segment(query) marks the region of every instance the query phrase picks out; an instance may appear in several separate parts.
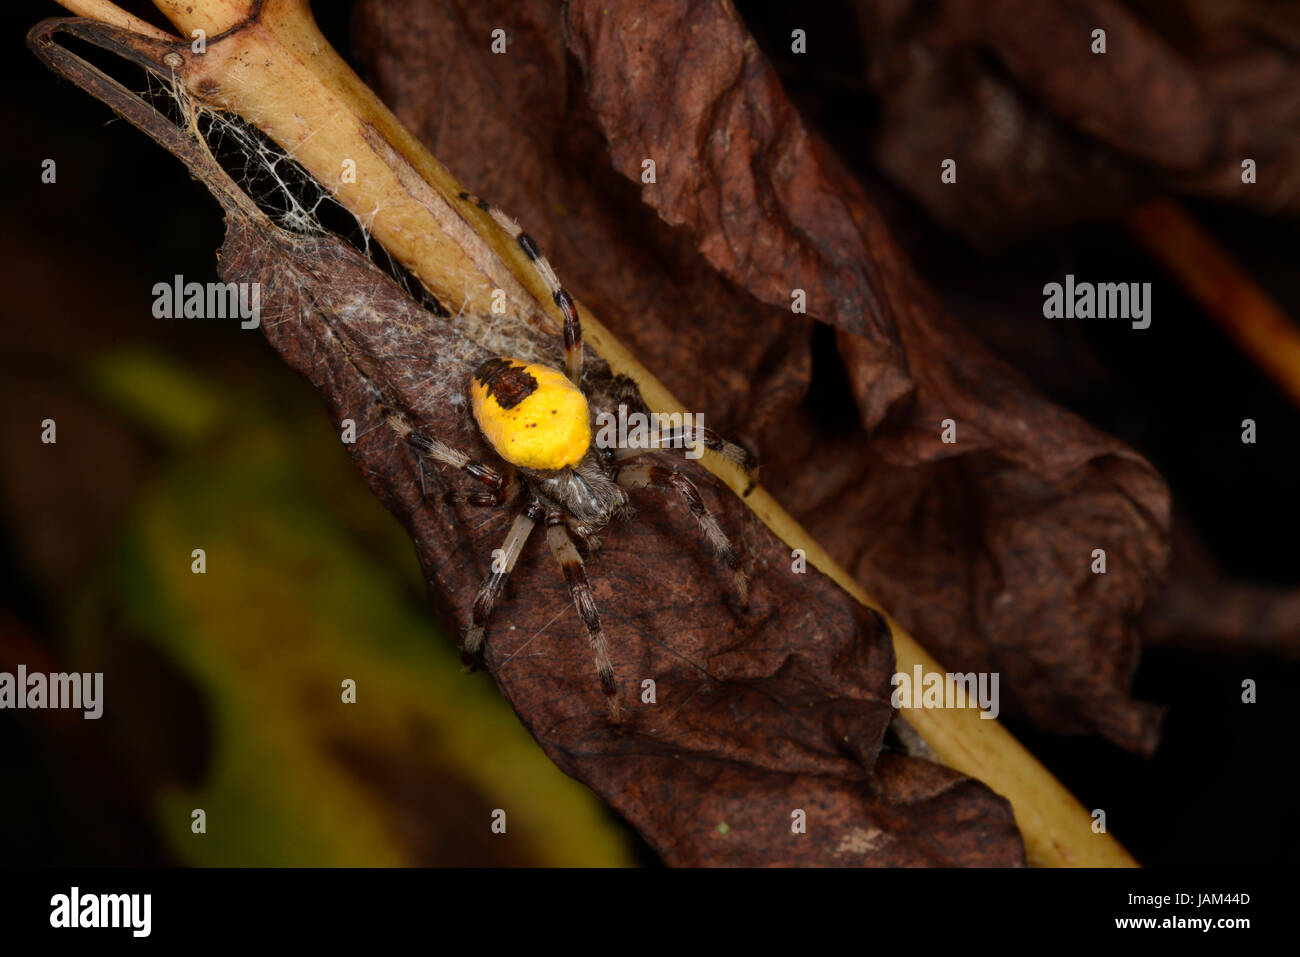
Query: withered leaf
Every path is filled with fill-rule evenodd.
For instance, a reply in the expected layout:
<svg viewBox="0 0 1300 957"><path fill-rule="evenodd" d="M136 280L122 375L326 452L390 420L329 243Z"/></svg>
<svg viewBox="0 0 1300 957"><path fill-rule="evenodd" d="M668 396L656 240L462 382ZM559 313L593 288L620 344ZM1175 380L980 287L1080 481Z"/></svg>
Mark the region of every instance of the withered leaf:
<svg viewBox="0 0 1300 957"><path fill-rule="evenodd" d="M1296 208L1300 134L1300 19L1293 5L1254 0L1211 0L1167 5L1111 0L1002 0L996 3L944 0L940 3L856 1L857 27L871 59L867 79L880 101L883 116L873 149L880 166L942 225L980 249L994 249L1077 222L1113 218L1142 199L1170 191L1212 197L1267 211ZM932 172L943 157L959 157L961 189L946 188ZM1241 161L1249 156L1259 165L1255 182L1243 188ZM1092 31L1106 30L1106 53L1093 53Z"/></svg>
<svg viewBox="0 0 1300 957"><path fill-rule="evenodd" d="M624 1L568 4L562 30L549 4L361 4L358 43L379 93L458 175L526 221L576 293L692 408L707 410L724 429L747 438L765 460L764 484L950 669L1001 672L1004 711L1023 711L1046 729L1099 732L1127 748L1149 752L1156 742L1158 710L1132 701L1128 690L1139 647L1131 624L1167 564L1168 494L1162 479L1139 455L1044 398L949 318L917 279L863 189L797 114L735 10L720 0L671 5ZM489 23L506 28L514 43L509 58L480 56L477 30ZM790 312L793 290L806 292L808 314L837 330L829 360L808 317ZM1090 565L1094 548L1105 548L1112 574L1093 576ZM940 440L945 418L956 422L957 445ZM655 160L655 182L643 182L646 160Z"/></svg>
<svg viewBox="0 0 1300 957"><path fill-rule="evenodd" d="M1283 658L1300 658L1300 588L1244 580L1226 573L1203 542L1191 530L1185 517L1180 515L1174 526L1173 558L1166 587L1145 607L1141 623L1145 646L1191 647L1218 653L1255 652Z"/></svg>
<svg viewBox="0 0 1300 957"><path fill-rule="evenodd" d="M829 781L803 774L776 773L748 765L710 765L661 757L619 758L610 763L626 765L625 787L642 796L640 807L649 813L633 822L658 846L670 844L672 862L683 865L725 863L737 866L807 865L826 866L958 866L1007 867L1024 865L1023 854L1014 820L1006 803L976 781L925 760L883 753L866 784L844 779ZM806 816L807 833L794 832L792 814L801 810ZM808 840L829 825L834 831L828 842ZM690 829L680 827L684 815L697 823Z"/></svg>

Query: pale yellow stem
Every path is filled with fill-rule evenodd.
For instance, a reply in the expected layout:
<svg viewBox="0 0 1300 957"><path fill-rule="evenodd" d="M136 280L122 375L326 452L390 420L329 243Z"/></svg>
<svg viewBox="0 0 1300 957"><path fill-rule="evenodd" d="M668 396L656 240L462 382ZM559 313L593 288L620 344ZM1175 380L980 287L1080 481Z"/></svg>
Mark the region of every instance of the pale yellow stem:
<svg viewBox="0 0 1300 957"><path fill-rule="evenodd" d="M173 40L177 38L120 8L109 0L55 0L62 6L75 15L115 25L152 38L166 40Z"/></svg>

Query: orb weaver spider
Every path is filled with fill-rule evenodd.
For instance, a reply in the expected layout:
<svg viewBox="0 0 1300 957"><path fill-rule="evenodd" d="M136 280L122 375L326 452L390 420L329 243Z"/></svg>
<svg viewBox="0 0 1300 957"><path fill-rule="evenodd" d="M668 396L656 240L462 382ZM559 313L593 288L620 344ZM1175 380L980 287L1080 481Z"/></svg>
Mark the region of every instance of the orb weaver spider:
<svg viewBox="0 0 1300 957"><path fill-rule="evenodd" d="M462 644L462 660L469 671L480 662L491 612L536 525L544 525L549 547L559 563L574 605L584 626L612 720L621 721L617 682L583 560L570 533L576 535L593 554L598 544L594 534L612 521L632 518L628 490L652 487L677 494L695 519L698 529L719 560L729 569L742 606L748 601L748 580L739 555L687 475L669 465L635 460L671 448L709 448L743 468L754 483L758 464L750 452L703 427L685 423L665 433L653 432L648 447L601 447L592 441L592 401L582 387L583 339L577 307L530 235L500 209L462 192L460 198L477 206L514 240L540 276L564 318L563 339L566 371L510 357L492 357L481 363L470 376L469 395L473 416L483 439L503 463L502 469L476 461L464 452L411 427L401 416L390 412L387 421L417 456L453 467L486 486L486 491L447 494L446 499L490 508L522 503L502 546L493 553L492 569L477 592ZM622 375L614 382L618 399L646 409L634 382Z"/></svg>

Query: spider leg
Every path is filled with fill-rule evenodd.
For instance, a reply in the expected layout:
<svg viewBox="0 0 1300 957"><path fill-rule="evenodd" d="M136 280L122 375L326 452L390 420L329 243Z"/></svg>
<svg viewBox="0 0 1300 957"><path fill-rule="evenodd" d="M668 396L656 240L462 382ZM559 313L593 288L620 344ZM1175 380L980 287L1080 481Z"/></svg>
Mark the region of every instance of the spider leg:
<svg viewBox="0 0 1300 957"><path fill-rule="evenodd" d="M674 449L690 449L700 444L739 466L749 476L749 483L743 494L748 495L756 485L759 465L757 457L743 446L729 441L709 428L694 423L689 416L678 424L671 423L672 418L682 418L669 415L668 419L671 428L666 431L661 428L651 429L649 448L622 448L614 450L614 460L624 461L648 451ZM618 374L614 380L615 395L621 406L625 402L636 411L653 416L645 402L635 381L625 374Z"/></svg>
<svg viewBox="0 0 1300 957"><path fill-rule="evenodd" d="M429 484L434 486L432 491L437 493L442 501L452 504L465 503L477 507L499 507L511 504L518 498L523 488L518 476L513 470L508 470L506 484L499 488L494 486L487 491L471 492L461 492L448 489L436 473L432 474L427 482L423 455L417 455L416 462L419 477L422 499L429 500L432 496Z"/></svg>
<svg viewBox="0 0 1300 957"><path fill-rule="evenodd" d="M513 570L521 552L540 515L540 507L531 502L515 519L500 549L493 553L491 571L477 592L471 611L471 622L466 631L462 648L462 663L467 669L472 671L485 639L485 629L495 603L502 592L507 578Z"/></svg>
<svg viewBox="0 0 1300 957"><path fill-rule="evenodd" d="M627 488L640 488L651 487L678 492L694 517L701 532L717 556L732 572L734 585L742 605L748 603L748 578L743 570L739 555L723 531L716 518L706 507L697 487L687 476L673 468L648 464L621 466L615 475L618 484Z"/></svg>
<svg viewBox="0 0 1300 957"><path fill-rule="evenodd" d="M562 570L575 606L586 629L612 720L620 721L620 711L617 698L617 686L598 612L586 574L584 564L566 528L564 513L557 509L548 512L546 518L548 543Z"/></svg>
<svg viewBox="0 0 1300 957"><path fill-rule="evenodd" d="M387 417L390 426L402 437L417 456L422 492L427 498L422 458L426 457L458 469L487 486L490 491L460 495L449 493L445 496L448 501L466 501L476 505L501 505L513 500L518 494L518 480L516 474L503 475L491 467L478 462L462 451L412 428L401 416L390 412Z"/></svg>
<svg viewBox="0 0 1300 957"><path fill-rule="evenodd" d="M406 438L409 445L416 453L450 465L489 487L494 492L501 492L509 486L511 480L493 468L473 460L465 453L436 439L431 438L418 431L412 431Z"/></svg>
<svg viewBox="0 0 1300 957"><path fill-rule="evenodd" d="M596 530L594 526L581 522L570 515L565 518L569 530L585 550L588 562L593 562L598 558L602 545L601 540L595 535Z"/></svg>
<svg viewBox="0 0 1300 957"><path fill-rule="evenodd" d="M583 342L580 318L574 300L561 284L552 266L542 253L536 242L516 221L494 205L465 193L460 193L461 199L475 204L514 240L533 265L564 317L563 338L565 348L566 372L569 378L575 385L579 384L583 368Z"/></svg>
<svg viewBox="0 0 1300 957"><path fill-rule="evenodd" d="M702 426L684 424L663 432L651 430L647 448L619 448L614 450L614 461L625 461L650 451L668 451L676 449L686 450L701 444L742 468L750 478L749 491L756 482L758 467L757 458L744 447L728 441L712 430Z"/></svg>
<svg viewBox="0 0 1300 957"><path fill-rule="evenodd" d="M462 492L448 491L444 493L443 500L449 503L466 503L473 506L484 507L498 507L513 503L519 496L522 486L516 474L512 471L509 475L505 485L499 488L494 488L484 492Z"/></svg>

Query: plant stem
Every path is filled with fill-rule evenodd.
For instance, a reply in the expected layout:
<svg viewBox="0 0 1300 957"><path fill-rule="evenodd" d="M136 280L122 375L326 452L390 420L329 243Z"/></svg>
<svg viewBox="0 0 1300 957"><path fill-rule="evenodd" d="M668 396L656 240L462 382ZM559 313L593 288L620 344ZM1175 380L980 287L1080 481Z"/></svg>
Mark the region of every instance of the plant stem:
<svg viewBox="0 0 1300 957"><path fill-rule="evenodd" d="M1129 227L1143 244L1162 263L1255 364L1296 406L1300 408L1300 328L1215 241L1212 236L1178 205L1165 199L1146 204L1129 215Z"/></svg>
<svg viewBox="0 0 1300 957"><path fill-rule="evenodd" d="M155 39L172 40L176 38L120 8L109 0L56 0L64 7L76 15L115 25Z"/></svg>

